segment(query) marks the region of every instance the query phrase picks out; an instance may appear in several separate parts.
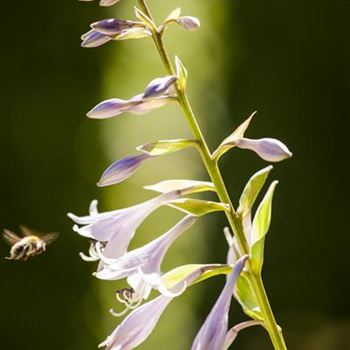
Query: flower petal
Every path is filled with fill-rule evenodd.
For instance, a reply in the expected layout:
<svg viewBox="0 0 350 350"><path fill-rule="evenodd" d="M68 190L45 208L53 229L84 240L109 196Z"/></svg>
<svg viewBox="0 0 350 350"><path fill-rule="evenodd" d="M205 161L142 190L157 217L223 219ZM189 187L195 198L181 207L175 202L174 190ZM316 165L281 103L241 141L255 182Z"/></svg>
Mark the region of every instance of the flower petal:
<svg viewBox="0 0 350 350"><path fill-rule="evenodd" d="M110 6L115 4L119 2L121 0L100 0L100 6Z"/></svg>
<svg viewBox="0 0 350 350"><path fill-rule="evenodd" d="M181 191L172 191L158 196L140 204L127 208L87 216L79 217L71 213L67 214L71 219L77 223L85 226L79 227L76 225L72 228L81 235L102 242L107 242L102 254L108 258L117 258L124 254L138 227L150 214L166 202L177 198L181 195Z"/></svg>
<svg viewBox="0 0 350 350"><path fill-rule="evenodd" d="M103 269L95 274L97 278L109 280L115 280L127 277L141 269L145 274L154 274L152 273L160 274L160 267L166 253L169 248L174 241L177 238L194 224L196 220L193 216L186 216L168 231L159 237L145 245L134 250L130 251L114 261L109 259L106 262ZM104 260L103 255L100 259Z"/></svg>
<svg viewBox="0 0 350 350"><path fill-rule="evenodd" d="M154 329L163 312L170 302L173 299L162 295L141 306L129 314L115 330L104 342L99 345L99 347L106 347L106 350L129 350L133 349L145 341Z"/></svg>

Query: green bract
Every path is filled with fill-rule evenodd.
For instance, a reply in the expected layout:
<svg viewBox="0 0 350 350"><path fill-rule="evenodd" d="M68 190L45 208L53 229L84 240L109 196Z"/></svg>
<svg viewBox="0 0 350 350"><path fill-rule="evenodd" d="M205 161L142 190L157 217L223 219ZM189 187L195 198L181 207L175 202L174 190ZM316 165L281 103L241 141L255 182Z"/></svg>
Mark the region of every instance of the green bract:
<svg viewBox="0 0 350 350"><path fill-rule="evenodd" d="M177 84L178 82L178 86L181 90L185 90L186 89L188 73L185 67L178 56L175 56L176 74L178 78Z"/></svg>
<svg viewBox="0 0 350 350"><path fill-rule="evenodd" d="M177 209L194 216L203 216L210 213L218 211L229 211L230 209L229 205L222 203L203 200L186 198L181 198L181 199L168 202L166 204Z"/></svg>
<svg viewBox="0 0 350 350"><path fill-rule="evenodd" d="M178 283L186 278L187 276L196 271L202 271L202 274L192 283L195 284L215 276L223 274L227 275L231 272L232 268L228 265L216 264L186 264L188 265L183 265L175 268L169 271L162 276L162 280L165 286L170 289Z"/></svg>
<svg viewBox="0 0 350 350"><path fill-rule="evenodd" d="M247 213L251 211L256 199L265 183L268 176L273 167L269 166L254 174L249 180L243 191L239 201L239 207L237 210L243 217L247 215Z"/></svg>
<svg viewBox="0 0 350 350"><path fill-rule="evenodd" d="M231 135L230 135L225 139L223 141L216 150L215 150L213 154L213 158L217 160L225 153L232 148L235 147L235 142L240 139L244 137L245 132L249 126L250 122L257 112L256 111L251 114L249 118L245 120L242 124L235 129Z"/></svg>
<svg viewBox="0 0 350 350"><path fill-rule="evenodd" d="M237 282L235 290L235 296L241 305L245 313L252 318L256 320L263 320L263 316L260 309L259 304L254 294L253 289L250 283L246 272L242 272Z"/></svg>
<svg viewBox="0 0 350 350"><path fill-rule="evenodd" d="M145 189L154 191L162 193L165 193L177 190L182 192L185 195L189 194L194 193L209 191L216 191L214 186L211 182L191 180L186 180L177 179L173 180L166 180L153 185L149 185L144 187Z"/></svg>
<svg viewBox="0 0 350 350"><path fill-rule="evenodd" d="M136 148L138 149L138 150L143 152L152 156L156 156L161 155L172 153L183 149L189 147L196 147L198 146L198 142L194 140L182 139L178 139L174 140L162 140L142 145Z"/></svg>
<svg viewBox="0 0 350 350"><path fill-rule="evenodd" d="M264 245L265 237L269 229L270 224L271 220L272 202L274 191L278 181L274 181L270 186L261 203L258 208L253 221L251 236L251 262L255 273L260 273L262 268L264 257Z"/></svg>

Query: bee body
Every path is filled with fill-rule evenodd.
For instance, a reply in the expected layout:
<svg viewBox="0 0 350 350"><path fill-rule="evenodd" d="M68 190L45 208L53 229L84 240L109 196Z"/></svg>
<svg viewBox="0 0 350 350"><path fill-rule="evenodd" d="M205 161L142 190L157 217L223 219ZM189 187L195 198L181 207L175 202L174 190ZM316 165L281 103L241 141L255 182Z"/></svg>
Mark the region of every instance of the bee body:
<svg viewBox="0 0 350 350"><path fill-rule="evenodd" d="M20 226L21 230L25 237L21 237L10 231L5 229L4 232L4 237L7 242L11 244L10 255L9 257L6 257L6 259L13 260L20 260L25 261L29 258L43 253L46 249L47 244L51 243L54 239L58 238L56 233L52 233L40 236L32 233L34 232L23 226Z"/></svg>

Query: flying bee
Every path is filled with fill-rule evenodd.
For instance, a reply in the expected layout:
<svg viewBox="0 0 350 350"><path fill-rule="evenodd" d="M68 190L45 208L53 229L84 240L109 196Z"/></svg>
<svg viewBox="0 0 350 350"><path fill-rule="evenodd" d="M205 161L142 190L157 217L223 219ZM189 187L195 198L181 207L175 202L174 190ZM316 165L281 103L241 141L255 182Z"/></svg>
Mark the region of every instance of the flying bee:
<svg viewBox="0 0 350 350"><path fill-rule="evenodd" d="M20 225L20 230L23 236L20 236L9 230L5 229L3 234L5 239L11 246L10 252L10 256L4 258L11 260L19 260L26 261L30 257L41 254L46 250L46 246L52 242L58 237L58 233L40 234L32 230L25 226Z"/></svg>

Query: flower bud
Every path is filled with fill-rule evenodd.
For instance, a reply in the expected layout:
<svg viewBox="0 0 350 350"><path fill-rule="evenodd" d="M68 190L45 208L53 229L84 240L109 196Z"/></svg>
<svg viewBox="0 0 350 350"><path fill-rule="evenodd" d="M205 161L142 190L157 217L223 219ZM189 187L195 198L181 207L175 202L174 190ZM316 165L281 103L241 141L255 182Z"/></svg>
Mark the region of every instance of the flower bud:
<svg viewBox="0 0 350 350"><path fill-rule="evenodd" d="M125 180L131 176L142 164L146 160L152 156L145 154L139 154L137 155L128 156L117 161L113 163L105 170L97 184L100 187L102 187L119 183Z"/></svg>
<svg viewBox="0 0 350 350"><path fill-rule="evenodd" d="M83 40L81 46L87 48L92 48L100 46L111 40L112 40L112 38L106 35L101 33L94 30L90 30L90 31L82 35L81 38Z"/></svg>
<svg viewBox="0 0 350 350"><path fill-rule="evenodd" d="M176 22L180 25L185 29L191 31L197 30L200 26L200 22L198 18L191 16L183 16L176 19Z"/></svg>
<svg viewBox="0 0 350 350"><path fill-rule="evenodd" d="M278 162L291 157L293 155L288 148L280 141L276 139L271 138L253 139L243 138L236 141L235 144L238 148L251 150L258 154L261 158L267 161L272 162Z"/></svg>
<svg viewBox="0 0 350 350"><path fill-rule="evenodd" d="M101 119L110 118L118 115L128 110L132 107L142 102L140 100L128 101L116 98L106 100L102 102L97 105L90 111L87 114L88 117L94 119Z"/></svg>
<svg viewBox="0 0 350 350"><path fill-rule="evenodd" d="M144 93L143 94L143 98L147 98L156 97L164 94L169 88L177 79L177 77L176 76L168 75L170 76L160 77L162 78L157 78L151 81L145 89Z"/></svg>
<svg viewBox="0 0 350 350"><path fill-rule="evenodd" d="M134 27L136 25L140 25L136 22L135 22L127 20L122 20L115 18L110 18L112 19L107 19L95 22L91 24L91 28L100 33L107 35L115 35L120 34L123 30Z"/></svg>

